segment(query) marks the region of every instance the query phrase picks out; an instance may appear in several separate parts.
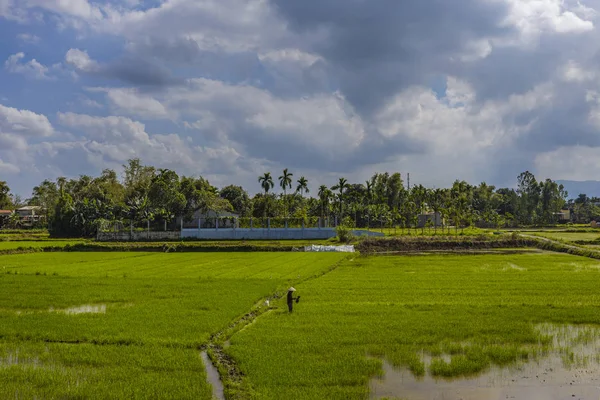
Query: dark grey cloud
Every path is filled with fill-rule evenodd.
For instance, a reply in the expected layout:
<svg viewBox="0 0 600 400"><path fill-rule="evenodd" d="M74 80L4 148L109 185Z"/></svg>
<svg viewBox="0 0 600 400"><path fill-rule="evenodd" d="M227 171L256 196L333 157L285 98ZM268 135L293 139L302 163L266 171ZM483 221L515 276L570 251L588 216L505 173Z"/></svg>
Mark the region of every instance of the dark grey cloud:
<svg viewBox="0 0 600 400"><path fill-rule="evenodd" d="M401 1L393 0L369 1L359 0L340 3L335 0L310 0L299 2L280 0L270 0L281 16L289 22L291 28L300 34L307 34L319 30L325 30L327 40L311 43L309 50L319 54L332 65L338 76L342 90L350 102L360 111L367 114L380 106L390 97L407 86L427 83L433 75L448 72L451 57L463 52L470 41L484 37L503 36L514 33L511 28L500 26L508 12L507 6L499 2L483 2L475 0L463 0L458 7L456 2L443 0Z"/></svg>
<svg viewBox="0 0 600 400"><path fill-rule="evenodd" d="M105 63L98 62L90 57L87 52L76 49L70 49L66 55L66 62L74 67L79 72L94 77L112 80L117 80L131 85L142 86L167 86L183 83L184 80L174 75L172 69L147 59L127 55L119 60Z"/></svg>
<svg viewBox="0 0 600 400"><path fill-rule="evenodd" d="M180 84L184 81L182 78L174 76L170 69L149 61L141 59L136 59L129 57L123 59L103 66L93 73L105 78L118 80L128 84L144 86L166 86Z"/></svg>

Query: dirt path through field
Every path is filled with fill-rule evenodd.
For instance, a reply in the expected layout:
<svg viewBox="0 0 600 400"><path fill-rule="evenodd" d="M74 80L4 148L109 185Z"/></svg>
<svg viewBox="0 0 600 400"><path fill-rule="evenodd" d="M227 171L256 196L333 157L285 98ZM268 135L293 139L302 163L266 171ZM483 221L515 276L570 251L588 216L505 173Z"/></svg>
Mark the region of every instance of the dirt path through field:
<svg viewBox="0 0 600 400"><path fill-rule="evenodd" d="M229 345L229 341L233 335L255 322L258 317L275 309L273 302L285 295L285 289L281 288L269 296L258 301L248 312L232 321L227 328L216 333L211 336L204 352L207 356L205 361L208 379L211 384L216 379L220 382L215 385L223 387L223 391L213 388L213 395L219 400L231 399L242 400L250 398L250 385L244 375L239 369L234 359L229 356L223 349ZM337 269L339 265L347 259L356 255L348 255L329 267L328 269L319 274L292 282L294 286L304 282L319 278ZM211 377L214 374L210 367L218 372L218 378ZM212 362L211 366L207 365Z"/></svg>

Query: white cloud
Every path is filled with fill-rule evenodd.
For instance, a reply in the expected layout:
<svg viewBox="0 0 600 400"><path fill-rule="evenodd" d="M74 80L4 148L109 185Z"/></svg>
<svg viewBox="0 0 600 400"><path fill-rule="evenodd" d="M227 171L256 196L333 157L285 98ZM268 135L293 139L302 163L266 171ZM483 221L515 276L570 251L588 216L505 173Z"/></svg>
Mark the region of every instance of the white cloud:
<svg viewBox="0 0 600 400"><path fill-rule="evenodd" d="M553 179L575 180L579 181L586 180L597 180L600 175L600 147L582 146L563 146L552 151L539 154L535 157L536 172L545 176L549 176Z"/></svg>
<svg viewBox="0 0 600 400"><path fill-rule="evenodd" d="M581 12L588 8L577 7L577 3L561 0L504 0L510 5L511 11L506 20L506 23L517 27L526 38L533 38L538 36L545 31L549 31L559 33L578 33L590 31L594 29L594 22L586 18L592 17L589 12ZM576 14L577 11L580 15Z"/></svg>
<svg viewBox="0 0 600 400"><path fill-rule="evenodd" d="M28 110L21 110L14 108L4 106L0 104L0 133L4 133L28 137L46 137L50 136L55 132L47 117Z"/></svg>
<svg viewBox="0 0 600 400"><path fill-rule="evenodd" d="M25 43L34 44L35 44L39 43L40 39L40 37L33 34L23 33L17 35L17 39Z"/></svg>
<svg viewBox="0 0 600 400"><path fill-rule="evenodd" d="M99 6L89 2L86 0L24 0L27 7L39 7L49 11L55 12L59 14L81 18L87 20L101 20L104 16Z"/></svg>
<svg viewBox="0 0 600 400"><path fill-rule="evenodd" d="M313 64L317 61L322 59L320 56L313 54L301 51L298 49L290 48L285 49L274 50L263 53L258 55L259 60L262 62L276 62L274 63L291 62L300 65L304 67L307 67Z"/></svg>
<svg viewBox="0 0 600 400"><path fill-rule="evenodd" d="M69 64L74 66L77 69L84 72L92 72L98 70L99 66L97 62L91 59L86 51L81 50L71 48L73 49L68 50L65 57L65 61Z"/></svg>
<svg viewBox="0 0 600 400"><path fill-rule="evenodd" d="M140 94L136 89L107 89L107 97L117 112L150 119L159 119L168 118L169 114L163 105L158 101L150 96Z"/></svg>
<svg viewBox="0 0 600 400"><path fill-rule="evenodd" d="M81 102L84 106L91 108L95 108L100 109L104 107L103 105L94 100L93 100L86 97L82 99Z"/></svg>
<svg viewBox="0 0 600 400"><path fill-rule="evenodd" d="M20 169L16 166L12 164L5 162L0 158L0 173L5 174L15 174L20 172Z"/></svg>
<svg viewBox="0 0 600 400"><path fill-rule="evenodd" d="M10 72L14 73L18 73L38 79L51 79L47 74L48 72L48 68L37 61L38 60L32 59L25 63L20 62L24 59L25 55L23 52L21 52L10 56L5 62L5 68Z"/></svg>
<svg viewBox="0 0 600 400"><path fill-rule="evenodd" d="M58 117L61 124L83 134L83 139L75 148L82 149L86 154L88 161L97 163L96 167L101 168L111 163L123 163L130 158L139 157L147 162L169 168L180 169L195 174L205 172L209 173L230 174L236 171L236 164L240 156L234 149L226 146L210 147L193 145L176 134L147 134L144 124L124 117L95 117L83 114L65 113L59 113ZM59 156L60 152L69 152L73 149L74 145L67 149L55 147L60 144L48 143L43 146L44 153L55 158Z"/></svg>
<svg viewBox="0 0 600 400"><path fill-rule="evenodd" d="M0 17L10 18L12 14L11 11L12 0L0 0Z"/></svg>
<svg viewBox="0 0 600 400"><path fill-rule="evenodd" d="M568 82L583 82L593 80L596 76L595 72L586 70L582 67L574 60L570 60L562 69L562 79Z"/></svg>

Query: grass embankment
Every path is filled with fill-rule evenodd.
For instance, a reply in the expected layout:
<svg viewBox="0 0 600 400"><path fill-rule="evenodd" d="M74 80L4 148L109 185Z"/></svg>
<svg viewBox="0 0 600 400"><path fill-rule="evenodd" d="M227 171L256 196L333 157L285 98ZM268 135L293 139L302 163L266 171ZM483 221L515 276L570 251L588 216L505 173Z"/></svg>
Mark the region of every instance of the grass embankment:
<svg viewBox="0 0 600 400"><path fill-rule="evenodd" d="M47 249L46 251L58 251L68 245L73 245L88 242L84 239L60 239L50 238L49 234L47 230L0 230L0 255L6 254L43 251Z"/></svg>
<svg viewBox="0 0 600 400"><path fill-rule="evenodd" d="M435 228L431 227L417 228L379 228L374 227L367 229L373 232L377 232L382 233L386 236L396 237L399 236L473 236L492 234L494 230L486 230L473 227L461 228L456 229L455 227L441 227Z"/></svg>
<svg viewBox="0 0 600 400"><path fill-rule="evenodd" d="M408 252L439 250L452 251L486 249L500 249L530 247L535 247L537 242L534 240L513 235L489 236L491 235L478 235L480 236L460 237L453 236L423 237L370 238L362 240L357 243L356 248L362 253Z"/></svg>
<svg viewBox="0 0 600 400"><path fill-rule="evenodd" d="M289 315L283 302L278 302L279 308L261 317L253 324L232 337L227 351L235 360L253 387L256 399L366 399L369 395L369 379L381 371L381 357L396 366L409 368L419 376L427 370L437 376L457 376L474 374L493 364L504 365L540 352L550 339L542 337L533 327L538 323L600 324L598 285L600 281L600 263L594 260L562 254L536 254L504 255L416 256L412 257L384 256L358 257L344 262L334 271L322 277L295 286L303 299ZM425 365L422 354L430 355L433 361Z"/></svg>
<svg viewBox="0 0 600 400"><path fill-rule="evenodd" d="M600 241L600 231L592 232L557 232L539 231L534 232L528 232L528 234L543 237L554 240L577 243L583 243L587 242Z"/></svg>
<svg viewBox="0 0 600 400"><path fill-rule="evenodd" d="M166 241L144 242L98 242L79 240L54 239L37 242L12 241L0 242L0 255L46 252L171 252L290 252L302 249L305 246L313 244L322 244L326 245L339 244L338 240L316 241L298 240L276 241L267 240L259 241L186 241L170 242Z"/></svg>
<svg viewBox="0 0 600 400"><path fill-rule="evenodd" d="M152 253L57 253L7 255L0 258L0 398L91 398L140 398L207 399L211 397L198 349L206 345L211 335L227 327L230 322L250 309L258 300L293 283L327 270L344 256L339 254L275 253L166 254Z"/></svg>

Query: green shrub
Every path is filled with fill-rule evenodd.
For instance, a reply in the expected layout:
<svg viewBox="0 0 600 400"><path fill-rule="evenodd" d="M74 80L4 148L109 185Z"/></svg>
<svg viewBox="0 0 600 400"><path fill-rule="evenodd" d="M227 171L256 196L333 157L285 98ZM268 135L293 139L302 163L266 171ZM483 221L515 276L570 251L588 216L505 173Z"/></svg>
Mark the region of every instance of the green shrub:
<svg viewBox="0 0 600 400"><path fill-rule="evenodd" d="M354 225L353 221L350 217L346 217L336 228L336 233L338 238L340 242L349 243L354 237L353 233Z"/></svg>

